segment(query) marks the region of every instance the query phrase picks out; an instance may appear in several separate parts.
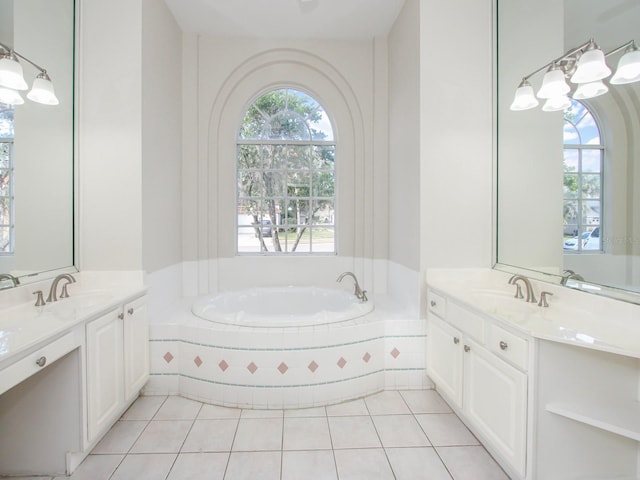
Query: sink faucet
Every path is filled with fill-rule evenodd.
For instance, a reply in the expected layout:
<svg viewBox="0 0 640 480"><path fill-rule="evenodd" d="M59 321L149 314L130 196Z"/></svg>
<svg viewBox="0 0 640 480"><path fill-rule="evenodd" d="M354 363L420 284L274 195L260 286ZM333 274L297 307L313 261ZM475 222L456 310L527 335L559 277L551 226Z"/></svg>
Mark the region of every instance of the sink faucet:
<svg viewBox="0 0 640 480"><path fill-rule="evenodd" d="M366 290L362 290L360 287L356 277L352 272L344 272L338 277L337 282L341 282L345 276L349 276L353 278L355 286L355 290L354 293L357 298L363 303L367 301L368 299L366 295Z"/></svg>
<svg viewBox="0 0 640 480"><path fill-rule="evenodd" d="M516 285L517 289L516 297L522 298L521 292L518 284L517 283L520 279L525 286L526 290L526 302L535 303L537 302L533 288L528 278L520 274L516 274L509 279L508 283L512 285ZM520 295L517 293L520 292Z"/></svg>
<svg viewBox="0 0 640 480"><path fill-rule="evenodd" d="M11 281L13 283L13 287L17 287L20 283L19 279L10 274L6 273L7 274L0 274L0 282L7 280Z"/></svg>
<svg viewBox="0 0 640 480"><path fill-rule="evenodd" d="M563 273L561 281L561 285L565 286L567 284L568 280L572 279L578 281L584 281L584 278L580 275L574 272L573 270L568 269L563 271Z"/></svg>
<svg viewBox="0 0 640 480"><path fill-rule="evenodd" d="M69 296L67 289L67 285L70 283L75 283L76 281L74 277L70 274L60 274L53 280L48 297L46 301L49 302L53 302L57 301L57 293L58 285L61 280L66 280L66 282L63 286L62 291L60 298L65 298Z"/></svg>

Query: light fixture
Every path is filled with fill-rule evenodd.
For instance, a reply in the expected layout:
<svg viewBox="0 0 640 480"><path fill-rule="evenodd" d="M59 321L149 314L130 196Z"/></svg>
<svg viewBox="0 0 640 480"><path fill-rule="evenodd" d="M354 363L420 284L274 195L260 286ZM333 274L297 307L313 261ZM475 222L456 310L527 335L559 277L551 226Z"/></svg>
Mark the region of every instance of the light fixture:
<svg viewBox="0 0 640 480"><path fill-rule="evenodd" d="M547 99L561 96L567 94L571 89L565 79L565 75L562 69L554 62L552 62L548 70L543 77L543 82L541 87L537 93L538 98Z"/></svg>
<svg viewBox="0 0 640 480"><path fill-rule="evenodd" d="M11 105L19 105L25 103L18 91L27 90L28 86L24 78L23 70L18 59L22 59L36 68L39 72L34 81L31 90L27 94L27 98L37 103L48 105L58 105L59 102L55 94L54 88L50 78L45 69L36 64L27 58L4 44L0 43L0 102Z"/></svg>
<svg viewBox="0 0 640 480"><path fill-rule="evenodd" d="M534 94L533 89L530 83L525 79L523 79L515 93L514 99L511 105L510 109L516 111L527 110L535 107L539 105L538 101Z"/></svg>
<svg viewBox="0 0 640 480"><path fill-rule="evenodd" d="M546 100L542 109L546 111L556 111L568 108L571 102L569 96L579 100L597 97L608 92L610 88L602 81L611 75L611 70L606 63L606 57L625 50L618 63L617 69L609 81L611 85L625 84L640 81L640 52L633 39L607 53L603 53L594 40L590 40L559 57L544 65L523 78L517 89L510 109L514 111L521 111L536 107L538 103L533 94L533 89L528 79L541 72L546 70L541 86L536 95L539 98ZM566 82L570 78L571 82L579 84L571 94L572 87Z"/></svg>
<svg viewBox="0 0 640 480"><path fill-rule="evenodd" d="M633 40L627 47L624 54L619 60L616 71L610 81L611 84L625 84L640 81L640 51Z"/></svg>
<svg viewBox="0 0 640 480"><path fill-rule="evenodd" d="M597 97L604 94L608 92L608 88L601 80L597 80L597 81L579 84L578 88L576 90L573 95L573 98L580 100Z"/></svg>
<svg viewBox="0 0 640 480"><path fill-rule="evenodd" d="M603 79L611 75L611 69L606 65L605 56L601 49L596 45L593 39L591 39L585 49L579 57L576 70L571 77L571 83L588 83Z"/></svg>

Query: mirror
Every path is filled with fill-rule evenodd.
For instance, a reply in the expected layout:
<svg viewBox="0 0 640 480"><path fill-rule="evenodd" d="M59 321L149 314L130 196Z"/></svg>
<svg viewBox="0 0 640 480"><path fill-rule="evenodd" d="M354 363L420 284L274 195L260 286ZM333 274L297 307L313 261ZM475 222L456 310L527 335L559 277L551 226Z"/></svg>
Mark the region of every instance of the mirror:
<svg viewBox="0 0 640 480"><path fill-rule="evenodd" d="M640 3L636 0L543 0L532 2L525 0L497 0L498 46L497 69L498 98L497 159L497 269L523 273L537 278L640 304L640 82L612 86L609 77L603 81L610 91L598 97L581 100L582 105L566 111L542 112L543 101L531 110L514 111L510 109L516 89L523 78L593 38L605 54L633 39L640 46ZM535 93L541 86L546 68L528 78ZM605 56L608 65L614 72L624 51ZM570 95L575 95L576 86L568 81L572 88ZM580 275L570 279L568 270Z"/></svg>
<svg viewBox="0 0 640 480"><path fill-rule="evenodd" d="M73 121L73 88L74 0L0 0L0 42L15 49L18 53L45 69L52 81L60 105L50 106L24 99L24 104L11 106L0 103L0 253L0 274L11 274L25 283L44 274L73 266L73 156L74 152ZM29 88L39 71L26 61L20 61ZM13 287L13 281L0 281L0 288Z"/></svg>

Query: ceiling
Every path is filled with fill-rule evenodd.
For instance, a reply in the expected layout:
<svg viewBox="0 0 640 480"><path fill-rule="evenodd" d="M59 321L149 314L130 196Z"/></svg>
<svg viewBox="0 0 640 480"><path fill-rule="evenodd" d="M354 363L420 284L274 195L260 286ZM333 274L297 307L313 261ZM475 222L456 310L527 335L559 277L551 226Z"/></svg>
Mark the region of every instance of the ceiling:
<svg viewBox="0 0 640 480"><path fill-rule="evenodd" d="M398 15L405 0L165 0L174 17L184 32L203 35L272 38L371 38L375 36L386 36Z"/></svg>

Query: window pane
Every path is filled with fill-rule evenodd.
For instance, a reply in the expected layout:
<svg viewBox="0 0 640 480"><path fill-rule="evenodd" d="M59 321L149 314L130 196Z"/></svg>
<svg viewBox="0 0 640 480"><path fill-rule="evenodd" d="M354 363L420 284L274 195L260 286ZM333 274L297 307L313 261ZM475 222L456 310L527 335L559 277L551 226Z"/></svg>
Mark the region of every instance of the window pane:
<svg viewBox="0 0 640 480"><path fill-rule="evenodd" d="M599 173L601 170L601 159L602 151L599 149L585 149L582 153L582 171L589 173Z"/></svg>
<svg viewBox="0 0 640 480"><path fill-rule="evenodd" d="M2 142L0 144L0 169L6 169L10 168L10 154L11 144Z"/></svg>
<svg viewBox="0 0 640 480"><path fill-rule="evenodd" d="M10 196L10 171L6 170L0 170L0 196Z"/></svg>
<svg viewBox="0 0 640 480"><path fill-rule="evenodd" d="M320 141L333 141L333 130L329 119L324 110L320 108L317 114L317 119L311 122L311 126L312 136L313 140Z"/></svg>
<svg viewBox="0 0 640 480"><path fill-rule="evenodd" d="M586 174L582 176L582 197L584 198L597 199L601 197L600 178L600 174Z"/></svg>
<svg viewBox="0 0 640 480"><path fill-rule="evenodd" d="M334 217L335 207L333 201L327 200L313 200L313 214L312 223L315 225L332 225L334 222Z"/></svg>
<svg viewBox="0 0 640 480"><path fill-rule="evenodd" d="M262 174L258 172L238 171L238 195L240 198L249 197L260 197L264 195L264 191L262 179Z"/></svg>
<svg viewBox="0 0 640 480"><path fill-rule="evenodd" d="M599 133L598 128L593 117L590 113L586 113L579 122L578 122L576 126L580 132L581 142L584 145L596 145L600 144L600 137Z"/></svg>
<svg viewBox="0 0 640 480"><path fill-rule="evenodd" d="M564 151L564 163L563 161L564 172L579 172L579 151L575 149L566 148Z"/></svg>
<svg viewBox="0 0 640 480"><path fill-rule="evenodd" d="M313 250L317 252L331 252L335 251L335 229L332 227L314 227L312 232Z"/></svg>
<svg viewBox="0 0 640 480"><path fill-rule="evenodd" d="M287 178L287 194L290 196L300 197L301 196L309 196L310 192L311 175L305 171L294 171L288 173Z"/></svg>
<svg viewBox="0 0 640 480"><path fill-rule="evenodd" d="M574 199L578 198L578 174L570 174L566 173L564 176L563 195L565 199Z"/></svg>
<svg viewBox="0 0 640 480"><path fill-rule="evenodd" d="M335 146L314 146L313 151L313 164L314 168L318 169L327 170L335 170Z"/></svg>
<svg viewBox="0 0 640 480"><path fill-rule="evenodd" d="M248 110L242 123L239 134L239 139L252 140L256 140L261 138L267 119L254 103Z"/></svg>
<svg viewBox="0 0 640 480"><path fill-rule="evenodd" d="M588 200L583 202L582 221L583 225L600 225L600 203L601 202L597 201Z"/></svg>
<svg viewBox="0 0 640 480"><path fill-rule="evenodd" d="M10 227L6 226L4 227L0 227L0 253L10 253L11 249L10 234Z"/></svg>
<svg viewBox="0 0 640 480"><path fill-rule="evenodd" d="M311 161L311 150L309 146L290 146L287 150L287 161L286 166L290 169L309 169L311 166L310 159Z"/></svg>
<svg viewBox="0 0 640 480"><path fill-rule="evenodd" d="M273 116L265 127L263 134L264 139L277 140L310 140L311 137L309 129L303 119L297 115L287 112L279 114Z"/></svg>
<svg viewBox="0 0 640 480"><path fill-rule="evenodd" d="M6 226L10 225L10 199L7 197L0 197L0 225L6 225Z"/></svg>
<svg viewBox="0 0 640 480"><path fill-rule="evenodd" d="M569 122L565 122L564 125L563 136L563 140L564 144L569 145L575 145L580 144L580 137L578 132L574 125Z"/></svg>
<svg viewBox="0 0 640 480"><path fill-rule="evenodd" d="M239 169L254 169L261 168L262 164L261 156L259 147L255 145L239 145L238 147L237 164Z"/></svg>
<svg viewBox="0 0 640 480"><path fill-rule="evenodd" d="M11 106L0 104L0 138L14 138L14 108Z"/></svg>
<svg viewBox="0 0 640 480"><path fill-rule="evenodd" d="M579 209L577 201L569 200L565 200L564 203L563 215L564 223L567 225L576 225L576 232L577 230L577 226L579 218Z"/></svg>

